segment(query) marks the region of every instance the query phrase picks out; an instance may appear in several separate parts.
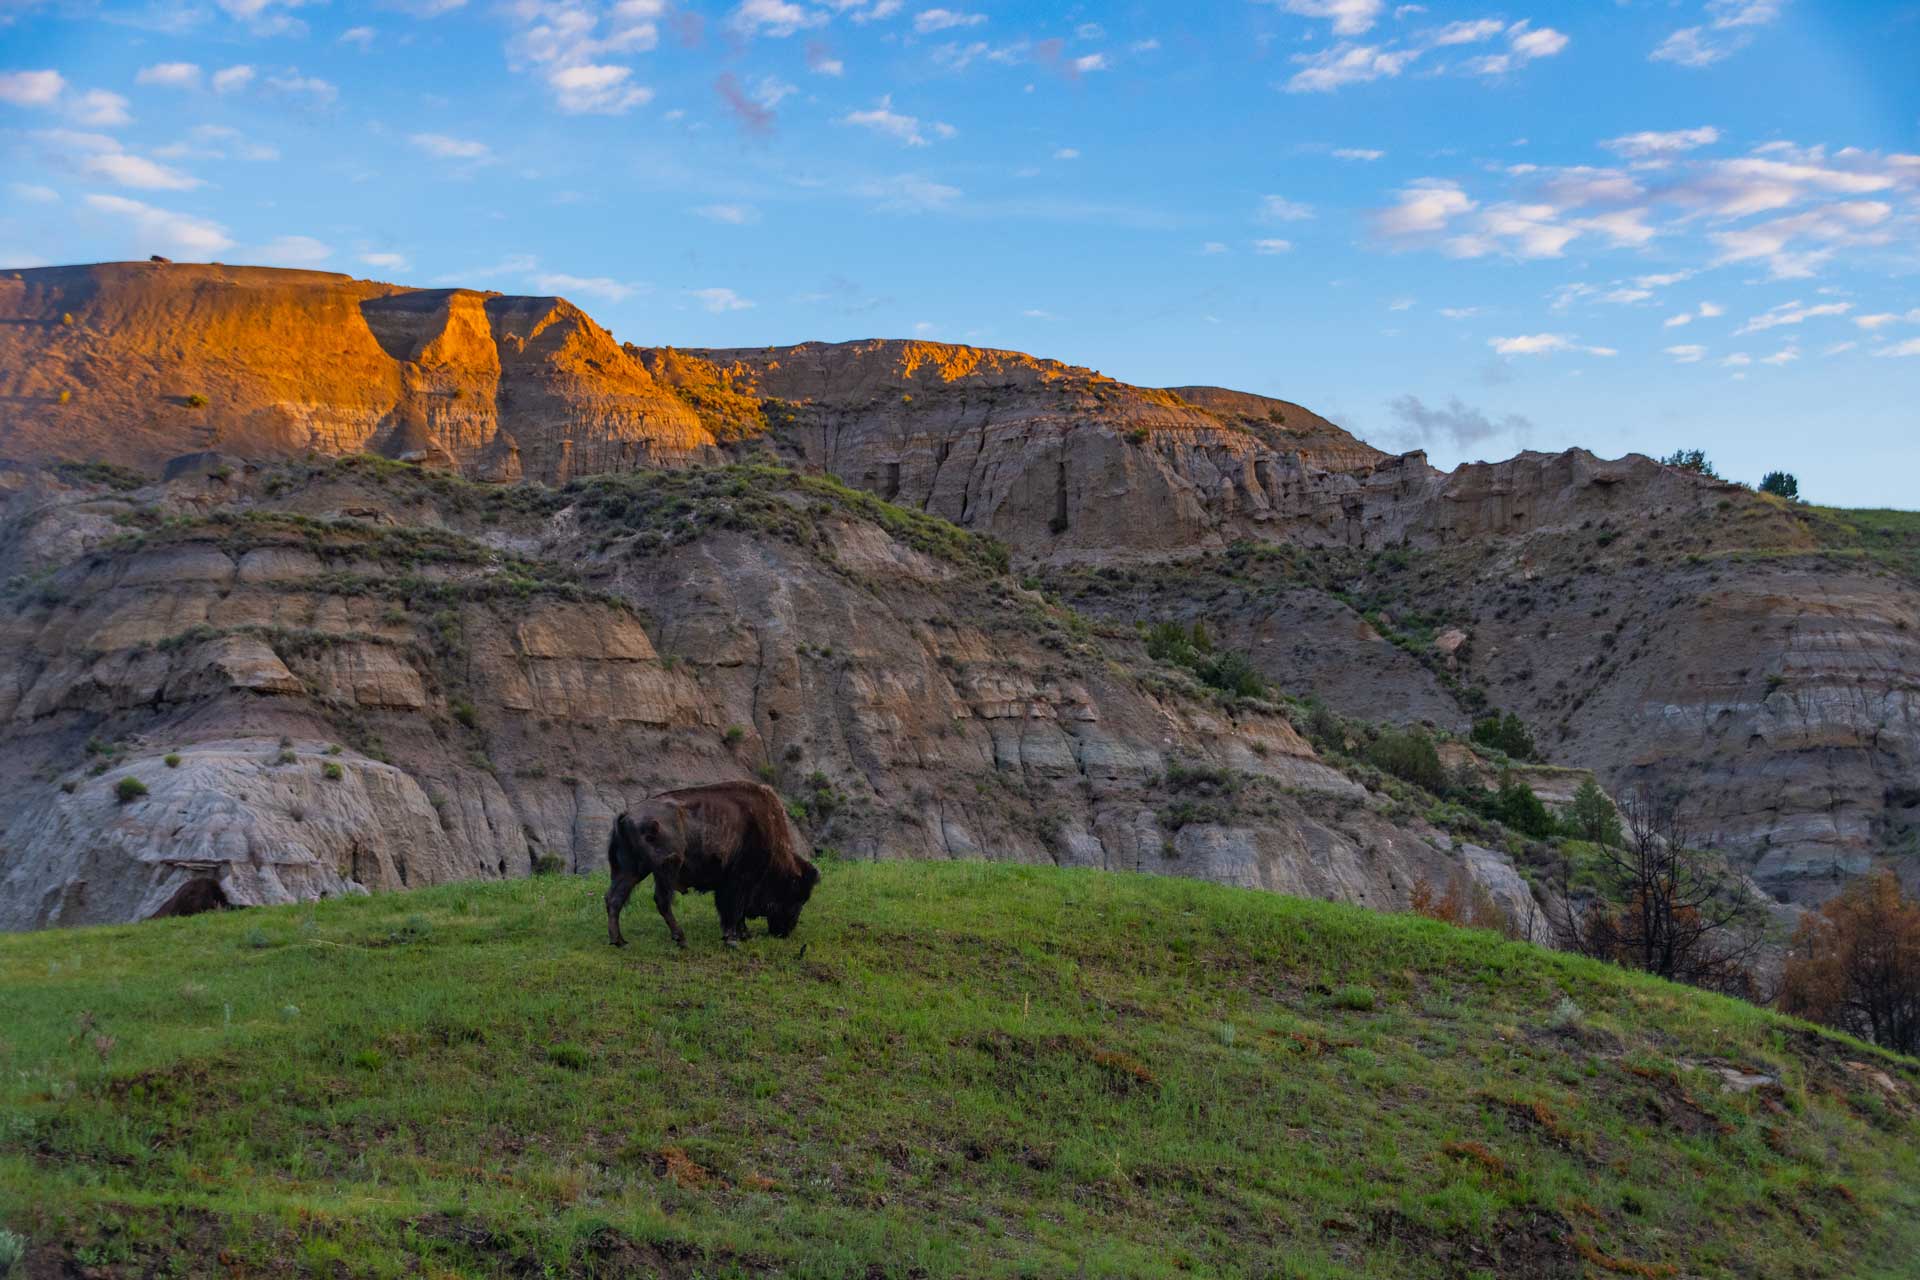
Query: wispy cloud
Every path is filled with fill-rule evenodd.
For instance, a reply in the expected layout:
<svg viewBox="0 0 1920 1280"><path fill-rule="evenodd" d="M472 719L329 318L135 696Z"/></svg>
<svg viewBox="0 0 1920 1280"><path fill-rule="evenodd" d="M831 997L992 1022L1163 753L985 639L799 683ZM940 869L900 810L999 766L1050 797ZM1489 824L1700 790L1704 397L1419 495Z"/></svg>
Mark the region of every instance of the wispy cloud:
<svg viewBox="0 0 1920 1280"><path fill-rule="evenodd" d="M1612 348L1582 344L1568 335L1553 333L1491 338L1488 343L1499 356L1541 356L1564 352L1573 352L1605 357L1615 356L1619 353Z"/></svg>
<svg viewBox="0 0 1920 1280"><path fill-rule="evenodd" d="M188 90L200 88L201 82L201 69L197 64L189 62L166 62L143 67L135 75L135 85L161 87Z"/></svg>
<svg viewBox="0 0 1920 1280"><path fill-rule="evenodd" d="M645 288L603 276L586 277L562 273L536 273L530 277L534 286L544 293L589 296L609 302L622 302Z"/></svg>
<svg viewBox="0 0 1920 1280"><path fill-rule="evenodd" d="M1806 305L1796 301L1778 305L1759 315L1752 317L1740 328L1735 331L1736 337L1785 325L1799 325L1812 318L1844 316L1854 308L1852 303L1838 303Z"/></svg>
<svg viewBox="0 0 1920 1280"><path fill-rule="evenodd" d="M753 301L743 298L730 288L711 287L686 290L688 296L698 301L705 310L714 313L721 313L749 309L755 306Z"/></svg>
<svg viewBox="0 0 1920 1280"><path fill-rule="evenodd" d="M934 8L922 11L915 16L913 27L917 34L928 34L941 31L983 25L989 20L985 14L965 12L940 8Z"/></svg>
<svg viewBox="0 0 1920 1280"><path fill-rule="evenodd" d="M477 163L491 162L492 153L487 144L476 140L464 139L437 133L416 133L409 136L409 142L415 148L435 157Z"/></svg>
<svg viewBox="0 0 1920 1280"><path fill-rule="evenodd" d="M1650 54L1650 59L1695 69L1707 67L1719 62L1751 43L1754 30L1773 23L1787 6L1787 0L1708 0L1704 12L1706 22L1672 31Z"/></svg>
<svg viewBox="0 0 1920 1280"><path fill-rule="evenodd" d="M159 208L131 198L92 193L85 198L87 208L127 221L143 243L151 243L185 254L213 254L232 247L234 243L223 226L208 220Z"/></svg>
<svg viewBox="0 0 1920 1280"><path fill-rule="evenodd" d="M929 145L928 133L943 139L954 137L957 131L951 125L940 122L927 122L924 127L920 118L894 111L890 95L883 95L875 107L867 110L850 112L840 118L840 123L864 128L881 135L890 137L908 146L921 147Z"/></svg>

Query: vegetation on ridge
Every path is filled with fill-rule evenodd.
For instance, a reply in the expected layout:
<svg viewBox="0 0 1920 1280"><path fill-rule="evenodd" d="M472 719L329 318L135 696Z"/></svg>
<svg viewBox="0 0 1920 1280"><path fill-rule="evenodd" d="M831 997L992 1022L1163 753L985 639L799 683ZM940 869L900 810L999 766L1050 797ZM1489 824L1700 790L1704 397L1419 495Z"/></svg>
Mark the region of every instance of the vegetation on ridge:
<svg viewBox="0 0 1920 1280"><path fill-rule="evenodd" d="M1178 880L986 864L833 864L795 939L724 951L711 912L688 912L693 949L682 956L637 923L629 950L607 948L598 923L601 880L554 877L0 939L0 1224L27 1238L34 1266L133 1276L167 1261L262 1273L841 1276L1528 1274L1901 1276L1920 1245L1919 1066L1732 1001L1423 920Z"/></svg>

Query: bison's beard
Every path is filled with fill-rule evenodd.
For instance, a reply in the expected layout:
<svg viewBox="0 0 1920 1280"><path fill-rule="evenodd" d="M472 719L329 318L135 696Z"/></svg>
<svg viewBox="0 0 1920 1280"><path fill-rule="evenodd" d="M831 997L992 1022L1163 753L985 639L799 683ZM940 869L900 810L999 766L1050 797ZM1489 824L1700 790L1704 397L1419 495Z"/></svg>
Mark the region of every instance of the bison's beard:
<svg viewBox="0 0 1920 1280"><path fill-rule="evenodd" d="M797 925L800 914L800 905L773 907L767 914L768 931L771 936L778 938L785 938L791 935Z"/></svg>

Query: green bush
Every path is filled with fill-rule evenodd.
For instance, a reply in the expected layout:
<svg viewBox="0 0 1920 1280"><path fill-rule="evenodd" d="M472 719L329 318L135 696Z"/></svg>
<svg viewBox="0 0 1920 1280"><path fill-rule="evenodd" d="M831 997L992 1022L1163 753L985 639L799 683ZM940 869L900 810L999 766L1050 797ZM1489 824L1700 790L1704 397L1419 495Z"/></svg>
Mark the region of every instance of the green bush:
<svg viewBox="0 0 1920 1280"><path fill-rule="evenodd" d="M322 771L323 777L331 781L341 780L344 776L344 769L338 764L331 761L323 762Z"/></svg>
<svg viewBox="0 0 1920 1280"><path fill-rule="evenodd" d="M116 787L116 795L119 803L124 805L149 795L149 788L137 778L128 776L120 779Z"/></svg>
<svg viewBox="0 0 1920 1280"><path fill-rule="evenodd" d="M1716 479L1720 478L1715 468L1707 458L1703 450L1697 449L1678 449L1673 453L1660 459L1661 464Z"/></svg>
<svg viewBox="0 0 1920 1280"><path fill-rule="evenodd" d="M1404 781L1436 793L1446 790L1447 777L1434 743L1424 730L1416 728L1403 732L1389 729L1381 732L1366 752L1368 760L1378 768Z"/></svg>
<svg viewBox="0 0 1920 1280"><path fill-rule="evenodd" d="M533 874L542 876L558 874L564 870L564 860L559 854L548 852L539 855L532 863Z"/></svg>
<svg viewBox="0 0 1920 1280"><path fill-rule="evenodd" d="M181 756L177 753L169 753L162 759L167 768L178 768L181 762Z"/></svg>
<svg viewBox="0 0 1920 1280"><path fill-rule="evenodd" d="M1622 841L1621 823L1614 806L1593 779L1589 778L1581 785L1562 821L1562 831L1573 838L1616 848Z"/></svg>
<svg viewBox="0 0 1920 1280"><path fill-rule="evenodd" d="M468 728L476 727L477 719L477 713L472 703L464 699L455 699L450 704L452 713L455 719Z"/></svg>
<svg viewBox="0 0 1920 1280"><path fill-rule="evenodd" d="M1529 761L1537 758L1537 746L1529 729L1513 712L1503 715L1491 715L1476 722L1471 737L1476 744L1496 749L1516 760Z"/></svg>
<svg viewBox="0 0 1920 1280"><path fill-rule="evenodd" d="M1490 815L1509 827L1537 839L1546 839L1558 833L1559 825L1532 790L1509 775L1492 799Z"/></svg>
<svg viewBox="0 0 1920 1280"><path fill-rule="evenodd" d="M191 393L184 398L186 406L192 408L204 408L210 403L209 398L203 393Z"/></svg>
<svg viewBox="0 0 1920 1280"><path fill-rule="evenodd" d="M1340 988L1334 993L1332 1001L1335 1007L1340 1009L1365 1012L1375 1009L1377 998L1373 988L1362 985L1348 985Z"/></svg>

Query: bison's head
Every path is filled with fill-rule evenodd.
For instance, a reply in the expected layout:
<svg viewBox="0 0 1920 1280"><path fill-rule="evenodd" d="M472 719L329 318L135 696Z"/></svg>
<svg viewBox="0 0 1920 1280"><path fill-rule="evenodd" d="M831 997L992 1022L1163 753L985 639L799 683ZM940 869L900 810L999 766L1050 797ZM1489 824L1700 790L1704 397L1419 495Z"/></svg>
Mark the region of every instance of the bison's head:
<svg viewBox="0 0 1920 1280"><path fill-rule="evenodd" d="M816 865L802 859L802 873L798 877L784 878L778 883L768 887L765 914L769 932L773 937L782 938L790 936L797 925L802 909L821 876Z"/></svg>

